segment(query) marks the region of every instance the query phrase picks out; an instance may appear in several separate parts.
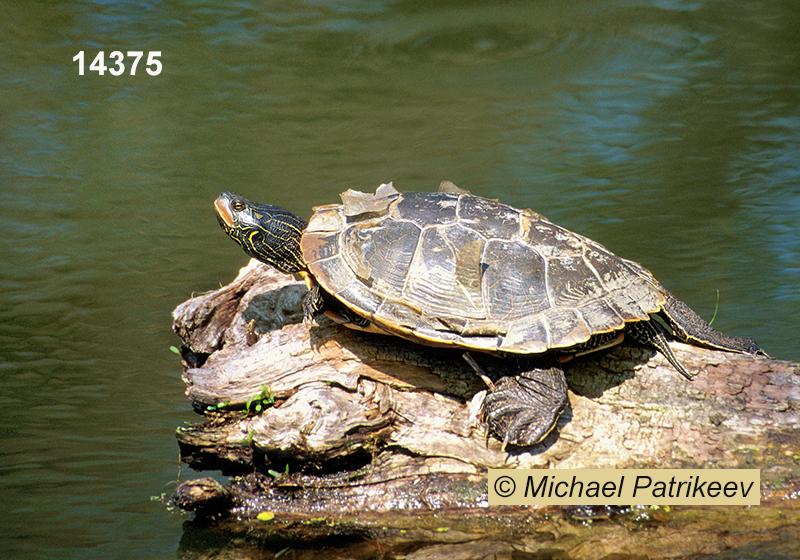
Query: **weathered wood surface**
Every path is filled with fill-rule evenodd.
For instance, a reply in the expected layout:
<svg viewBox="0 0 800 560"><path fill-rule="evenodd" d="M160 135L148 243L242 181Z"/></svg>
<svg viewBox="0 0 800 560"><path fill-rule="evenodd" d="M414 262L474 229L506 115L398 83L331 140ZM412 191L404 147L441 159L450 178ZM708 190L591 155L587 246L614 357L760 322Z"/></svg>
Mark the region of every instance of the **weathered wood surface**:
<svg viewBox="0 0 800 560"><path fill-rule="evenodd" d="M712 351L674 342L673 349L689 370L701 372L692 383L685 381L659 354L628 344L566 364L570 403L553 433L534 448L503 451L496 437L488 437L480 413L486 387L456 349L428 348L395 338L352 331L323 318L310 328L301 321L304 285L253 260L230 285L187 301L175 310L175 330L194 353L210 354L202 367L190 367L197 356L186 351L184 377L189 398L198 412L218 407L204 422L177 430L183 459L195 468L247 474L225 488L206 481L184 483L175 494L175 502L185 509L231 513L245 519L267 510L286 520L380 510L454 511L458 508L486 508L486 469L493 467L522 468L761 467L763 496L785 496L795 490L800 476L800 365L791 362ZM478 354L472 356L494 378L513 367L513 362ZM276 402L255 414L252 400L264 396L266 388ZM267 470L282 472L288 467L289 475L273 478ZM251 400L251 413L243 410Z"/></svg>

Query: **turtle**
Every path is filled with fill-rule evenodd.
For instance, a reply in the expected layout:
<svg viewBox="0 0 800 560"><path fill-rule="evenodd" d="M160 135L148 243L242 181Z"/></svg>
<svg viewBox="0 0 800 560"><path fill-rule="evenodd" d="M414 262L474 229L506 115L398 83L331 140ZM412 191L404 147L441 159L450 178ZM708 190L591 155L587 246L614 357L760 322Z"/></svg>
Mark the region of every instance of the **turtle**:
<svg viewBox="0 0 800 560"><path fill-rule="evenodd" d="M494 382L483 376L489 387L482 407L489 430L507 445L528 447L537 444L551 432L568 403L567 384L561 364L572 357L613 346L627 337L657 350L686 380L694 377L680 363L668 344L669 337L708 348L754 355L765 353L753 339L722 334L669 292L643 265L617 256L597 242L552 223L539 214L474 195L445 180L437 192L398 192L391 183L379 186L374 194L350 190L341 195L342 203L315 207L309 223L283 208L254 202L225 191L215 201L216 216L223 230L251 256L285 273L297 273L309 287L302 306L307 322L322 313L351 328L397 336L424 345L460 348L510 358L523 358L521 370L504 375Z"/></svg>

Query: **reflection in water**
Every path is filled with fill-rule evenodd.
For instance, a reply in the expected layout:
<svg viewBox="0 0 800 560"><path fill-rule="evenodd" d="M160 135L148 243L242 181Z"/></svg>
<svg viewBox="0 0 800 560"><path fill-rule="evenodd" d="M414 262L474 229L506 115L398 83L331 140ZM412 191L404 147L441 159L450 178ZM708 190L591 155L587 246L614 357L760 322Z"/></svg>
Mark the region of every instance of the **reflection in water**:
<svg viewBox="0 0 800 560"><path fill-rule="evenodd" d="M800 360L795 318L800 312L800 242L796 220L800 207L797 11L791 4L649 3L504 3L489 10L479 3L374 2L190 3L10 3L0 24L4 40L0 48L0 261L3 455L1 477L9 500L2 533L11 557L103 557L172 555L180 535L180 519L148 499L167 491L178 474L174 427L192 417L185 399L169 326L171 309L191 294L229 280L246 260L219 233L210 203L220 191L228 188L308 216L312 205L332 202L347 188L368 189L390 179L402 190L432 190L444 179L519 207L529 207L646 265L678 296L709 318L720 290L717 328L753 336L774 356ZM159 77L78 75L71 58L81 49L90 57L100 50L161 50L164 70Z"/></svg>

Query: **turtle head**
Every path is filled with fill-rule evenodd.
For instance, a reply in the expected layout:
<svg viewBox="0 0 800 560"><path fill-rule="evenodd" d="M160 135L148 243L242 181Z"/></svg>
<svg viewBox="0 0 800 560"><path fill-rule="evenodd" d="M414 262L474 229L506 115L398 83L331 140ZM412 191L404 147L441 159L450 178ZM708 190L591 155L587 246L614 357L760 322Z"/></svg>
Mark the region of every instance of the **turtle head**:
<svg viewBox="0 0 800 560"><path fill-rule="evenodd" d="M222 229L243 248L248 255L269 265L284 273L293 273L307 270L303 257L300 243L303 231L307 225L305 221L292 213L280 207L252 202L234 193L222 192L214 203L217 217Z"/></svg>

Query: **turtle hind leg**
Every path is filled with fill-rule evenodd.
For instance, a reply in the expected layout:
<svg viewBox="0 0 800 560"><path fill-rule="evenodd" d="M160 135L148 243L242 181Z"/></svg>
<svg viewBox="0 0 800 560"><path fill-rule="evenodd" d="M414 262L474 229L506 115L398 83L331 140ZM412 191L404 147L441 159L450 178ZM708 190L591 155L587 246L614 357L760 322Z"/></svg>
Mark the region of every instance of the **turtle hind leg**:
<svg viewBox="0 0 800 560"><path fill-rule="evenodd" d="M754 355L767 355L752 338L727 335L718 331L712 327L687 305L673 296L674 295L665 290L666 300L662 314L672 329L674 336L687 342L698 345L711 348Z"/></svg>
<svg viewBox="0 0 800 560"><path fill-rule="evenodd" d="M642 345L655 347L680 374L684 376L687 380L692 381L694 376L687 371L678 360L669 345L665 333L665 329L659 323L654 320L648 321L641 321L629 323L626 329L626 334Z"/></svg>
<svg viewBox="0 0 800 560"><path fill-rule="evenodd" d="M523 446L531 446L541 441L554 428L559 417L568 403L567 386L563 371L553 358L551 367L537 368L524 372L517 376L507 376L500 378L487 395L485 403L486 418L491 431L503 438L503 449L508 444Z"/></svg>

